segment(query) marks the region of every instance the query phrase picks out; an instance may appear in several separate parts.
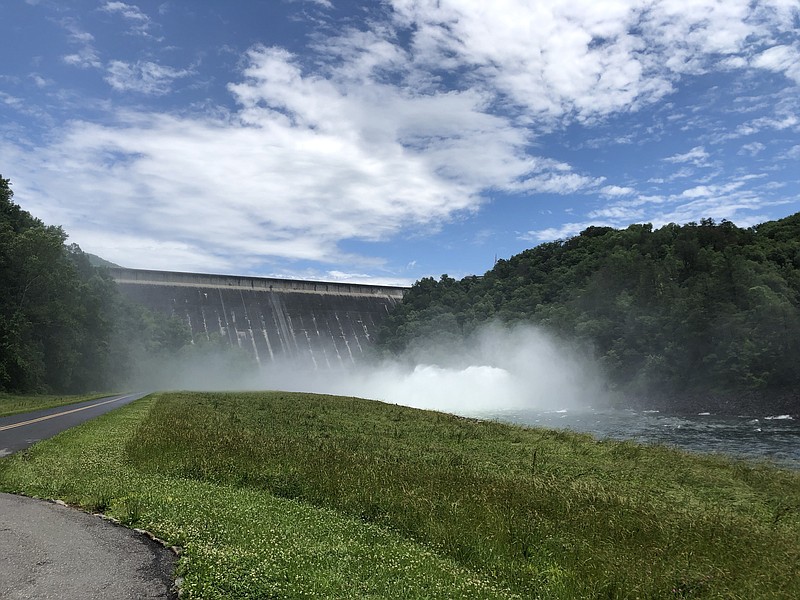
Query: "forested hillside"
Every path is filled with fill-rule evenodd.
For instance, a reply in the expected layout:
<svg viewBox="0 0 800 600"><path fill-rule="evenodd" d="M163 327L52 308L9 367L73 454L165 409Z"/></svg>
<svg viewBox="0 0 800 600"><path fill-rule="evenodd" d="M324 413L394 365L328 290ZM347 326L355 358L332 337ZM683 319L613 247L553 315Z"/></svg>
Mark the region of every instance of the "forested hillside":
<svg viewBox="0 0 800 600"><path fill-rule="evenodd" d="M88 257L75 245L66 245L67 235L60 227L46 225L13 203L10 182L0 176L0 392L29 393L41 392L70 393L111 390L124 383L136 360L143 355L175 351L188 342L188 333L181 324L162 316L153 314L122 299L113 280L102 270L91 265Z"/></svg>
<svg viewBox="0 0 800 600"><path fill-rule="evenodd" d="M423 279L411 288L400 307L385 322L378 344L387 351L400 352L422 338L460 339L488 321L535 323L573 343L591 349L620 401L642 405L688 409L702 405L728 411L762 405L800 413L800 213L744 230L726 221L716 224L710 219L682 226L671 224L654 230L651 225L633 225L623 230L595 226L570 239L543 244L498 263L482 277Z"/></svg>

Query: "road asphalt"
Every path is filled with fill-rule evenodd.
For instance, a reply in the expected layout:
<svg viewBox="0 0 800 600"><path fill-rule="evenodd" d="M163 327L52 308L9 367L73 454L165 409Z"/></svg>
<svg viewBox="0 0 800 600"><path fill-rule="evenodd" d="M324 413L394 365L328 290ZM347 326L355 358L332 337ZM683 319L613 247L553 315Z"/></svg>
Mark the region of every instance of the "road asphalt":
<svg viewBox="0 0 800 600"><path fill-rule="evenodd" d="M4 600L86 600L172 598L177 597L172 588L175 558L172 552L143 535L81 511L50 502L0 493L0 597Z"/></svg>
<svg viewBox="0 0 800 600"><path fill-rule="evenodd" d="M115 396L21 414L4 417L0 417L0 457L27 448L36 442L53 436L69 428L140 398L146 394L140 393Z"/></svg>
<svg viewBox="0 0 800 600"><path fill-rule="evenodd" d="M173 576L176 558L172 552L144 535L78 510L50 502L0 493L0 600L67 600L176 598ZM19 450L70 427L139 398L142 394L115 397L0 419L0 456Z"/></svg>

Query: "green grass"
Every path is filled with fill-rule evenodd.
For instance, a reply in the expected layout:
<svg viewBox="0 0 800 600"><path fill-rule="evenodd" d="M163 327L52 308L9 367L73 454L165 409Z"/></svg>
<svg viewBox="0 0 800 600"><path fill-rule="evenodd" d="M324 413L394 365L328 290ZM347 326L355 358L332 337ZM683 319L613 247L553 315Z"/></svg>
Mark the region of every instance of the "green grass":
<svg viewBox="0 0 800 600"><path fill-rule="evenodd" d="M770 467L613 441L595 441L588 436L484 422L355 399L283 393L225 394L176 393L148 397L16 456L0 460L0 488L53 498L108 512L187 549L180 566L189 598L341 597L432 598L797 598L800 580L800 474Z"/></svg>
<svg viewBox="0 0 800 600"><path fill-rule="evenodd" d="M0 393L0 417L77 403L102 398L108 396L108 393L100 394L78 395L61 396L55 395L11 395Z"/></svg>

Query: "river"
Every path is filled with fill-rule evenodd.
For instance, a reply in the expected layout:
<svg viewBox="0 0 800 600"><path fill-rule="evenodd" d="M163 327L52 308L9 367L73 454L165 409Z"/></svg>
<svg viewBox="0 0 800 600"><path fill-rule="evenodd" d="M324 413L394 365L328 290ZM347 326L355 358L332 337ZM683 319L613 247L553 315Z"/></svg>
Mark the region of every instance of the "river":
<svg viewBox="0 0 800 600"><path fill-rule="evenodd" d="M588 433L599 439L609 438L635 441L646 444L663 444L693 452L725 454L739 458L770 461L784 468L800 470L800 421L788 415L722 416L705 413L694 415L679 415L650 411L595 409L544 411L526 409L475 413L467 415L524 425L570 430Z"/></svg>

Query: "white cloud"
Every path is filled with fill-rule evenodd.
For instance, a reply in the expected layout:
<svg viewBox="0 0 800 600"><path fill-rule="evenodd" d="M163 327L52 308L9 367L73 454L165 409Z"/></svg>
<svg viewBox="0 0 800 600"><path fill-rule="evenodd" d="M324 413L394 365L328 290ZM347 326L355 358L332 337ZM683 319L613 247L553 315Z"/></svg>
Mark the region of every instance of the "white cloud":
<svg viewBox="0 0 800 600"><path fill-rule="evenodd" d="M614 221L594 220L590 220L583 222L574 222L566 223L560 226L538 230L532 230L518 236L518 239L525 241L538 243L556 240L562 240L576 235L591 226L614 226Z"/></svg>
<svg viewBox="0 0 800 600"><path fill-rule="evenodd" d="M82 49L82 51L65 55L61 58L65 63L69 65L81 68L91 68L89 67L99 68L101 64L96 53L92 50L88 49Z"/></svg>
<svg viewBox="0 0 800 600"><path fill-rule="evenodd" d="M632 105L640 94L662 95L669 90L669 83L660 80L644 81L644 67L638 54L642 42L627 33L635 14L620 2L601 6L595 2L564 2L547 1L534 4L513 0L503 0L491 3L473 0L434 2L430 0L397 0L393 2L400 23L415 25L414 42L418 61L435 70L441 65L446 69L459 63L473 68L475 77L490 81L514 102L536 116L547 118L573 113L582 118L608 113Z"/></svg>
<svg viewBox="0 0 800 600"><path fill-rule="evenodd" d="M501 117L485 113L486 95L471 90L417 95L389 84L353 84L350 71L344 81L303 74L291 55L280 49L257 47L250 51L244 80L229 87L241 108L228 119L133 113L122 114L115 125L102 125L76 121L61 132L58 142L25 154L8 145L0 157L13 166L18 189L42 208L35 211L48 221L63 224L90 252L97 245L108 248L106 231L118 231L132 240L119 247L132 254L127 259L118 252L106 252L107 258L131 266L186 265L187 258L196 252L198 263L215 265L215 270L232 270L276 258L376 264L340 251L338 244L347 239L384 240L409 227L432 230L458 213L476 210L483 201L481 194L486 189L563 191L579 189L593 181L572 172L569 165L526 155L527 134ZM117 84L131 90L133 83Z"/></svg>
<svg viewBox="0 0 800 600"><path fill-rule="evenodd" d="M710 156L703 146L698 146L685 153L673 155L663 159L664 161L678 164L685 163L689 163L695 166L702 167L709 166L709 160Z"/></svg>
<svg viewBox="0 0 800 600"><path fill-rule="evenodd" d="M600 184L604 181L603 177L594 178L573 173L569 173L548 172L542 174L536 175L529 178L517 185L508 186L509 191L525 191L530 193L543 194L571 194Z"/></svg>
<svg viewBox="0 0 800 600"><path fill-rule="evenodd" d="M136 35L150 36L149 31L151 24L151 19L137 6L118 1L107 1L99 10L112 14L118 14L127 20L131 26L131 31Z"/></svg>
<svg viewBox="0 0 800 600"><path fill-rule="evenodd" d="M133 64L113 59L108 65L105 79L116 91L133 91L150 95L163 95L170 91L172 82L176 79L186 77L192 74L191 70L181 70L151 62L138 62Z"/></svg>
<svg viewBox="0 0 800 600"><path fill-rule="evenodd" d="M719 65L723 70L737 70L742 69L747 67L749 63L746 58L739 56L731 56L720 60Z"/></svg>
<svg viewBox="0 0 800 600"><path fill-rule="evenodd" d="M19 109L23 107L24 103L23 99L11 95L4 92L0 92L0 102L10 107Z"/></svg>
<svg viewBox="0 0 800 600"><path fill-rule="evenodd" d="M750 156L755 156L762 152L766 147L763 143L757 142L751 142L753 143L744 144L738 154L742 155L746 154Z"/></svg>
<svg viewBox="0 0 800 600"><path fill-rule="evenodd" d="M44 88L51 84L52 82L46 79L40 75L36 73L29 74L29 78L33 81L36 86L40 88Z"/></svg>
<svg viewBox="0 0 800 600"><path fill-rule="evenodd" d="M702 185L687 189L680 193L678 197L691 199L702 198L717 197L724 195L729 194L743 186L745 182L742 178L723 185Z"/></svg>
<svg viewBox="0 0 800 600"><path fill-rule="evenodd" d="M100 9L106 12L113 13L119 13L124 17L131 20L143 22L149 21L149 18L136 6L117 1L109 1Z"/></svg>
<svg viewBox="0 0 800 600"><path fill-rule="evenodd" d="M111 223L112 228L104 231L103 228L82 226L78 223L69 230L72 241L91 245L91 252L122 266L164 270L205 272L207 273L230 272L234 267L229 258L215 254L213 247L186 241L174 240L161 236L152 236L121 223ZM98 221L102 222L103 216Z"/></svg>
<svg viewBox="0 0 800 600"><path fill-rule="evenodd" d="M698 222L704 218L710 218L719 221L724 219L735 223L740 226L744 227L768 220L761 214L753 212L765 208L765 204L756 197L743 197L741 198L727 198L722 201L717 198L709 198L675 206L672 210L657 214L652 220L654 227L660 227L668 223L679 223Z"/></svg>
<svg viewBox="0 0 800 600"><path fill-rule="evenodd" d="M413 284L415 280L411 278L384 277L361 273L351 273L335 270L329 270L322 276L315 274L310 279L328 281L355 283L371 285L405 286L409 287Z"/></svg>
<svg viewBox="0 0 800 600"><path fill-rule="evenodd" d="M753 66L784 74L798 84L800 84L800 51L796 45L778 45L769 48L753 58L752 62Z"/></svg>
<svg viewBox="0 0 800 600"><path fill-rule="evenodd" d="M348 29L339 36L318 41L314 47L319 55L335 59L335 65L332 69L338 79L356 82L363 82L371 78L379 79L382 74L389 72L406 76L410 71L410 55L393 40L390 33L384 28L377 27L375 31L367 30Z"/></svg>
<svg viewBox="0 0 800 600"><path fill-rule="evenodd" d="M600 191L601 195L608 197L612 197L629 196L635 194L636 190L630 187L624 187L613 185L609 185L604 187Z"/></svg>
<svg viewBox="0 0 800 600"><path fill-rule="evenodd" d="M654 224L659 226L669 222L679 222L698 221L703 218L708 217L718 220L725 219L736 222L739 226L747 226L766 219L759 216L755 216L753 212L762 210L768 206L783 203L781 199L769 199L759 190L747 185L751 181L761 179L757 176L744 175L719 184L696 186L671 195L661 207L661 211L652 215L651 219Z"/></svg>
<svg viewBox="0 0 800 600"><path fill-rule="evenodd" d="M572 0L390 0L394 12L389 22L377 19L330 37L317 36L305 70L287 50L257 46L248 51L242 79L228 86L237 108L212 107L207 115L180 116L157 113L119 113L103 125L76 120L52 135L53 144L25 152L7 142L0 149L0 158L15 169L18 186L84 243L109 244L105 232L124 224L120 247L131 259L108 254L112 260L133 266L186 265L192 258L217 270L237 269L278 258L366 264L369 258L349 256L341 248L345 240L385 240L411 229L433 230L459 215L474 213L494 191L523 195L593 193L612 199L614 204L589 214L594 221L529 232L526 239L550 239L576 233L592 224L610 224L662 214L643 208L634 188L605 184L604 177L577 171L569 164L531 153L538 134L574 122L589 125L612 114L633 111L667 96L684 76L719 69L760 69L792 75L797 47L774 44L790 35L798 4L787 0ZM176 80L192 73L154 62L107 61L106 80L115 90L152 95L166 94ZM706 179L666 200L678 215L709 207L756 205L742 190L714 188L712 172ZM662 159L678 166L675 174L650 181L666 183L713 165L705 145ZM64 59L77 66L103 68L90 35L71 25L71 40L78 50ZM136 5L109 1L100 10L124 18L136 31L146 34L152 22ZM746 132L797 127L795 115L784 113L772 120L754 119Z"/></svg>
<svg viewBox="0 0 800 600"><path fill-rule="evenodd" d="M692 176L695 172L691 167L685 167L685 166L665 177L655 177L648 179L648 183L660 184L669 183L674 181Z"/></svg>
<svg viewBox="0 0 800 600"><path fill-rule="evenodd" d="M611 206L589 212L587 216L592 219L610 219L617 223L627 223L640 220L645 216L644 210L640 208L635 208L629 205L622 204Z"/></svg>
<svg viewBox="0 0 800 600"><path fill-rule="evenodd" d="M723 61L727 69L745 67L748 48L759 40L770 40L775 33L792 32L792 15L797 15L797 4L743 0L694 0L690 3L674 0L630 0L626 1L562 0L499 0L489 3L482 0L391 0L399 27L413 27L415 59L427 68L441 72L460 67L470 68L473 79L490 83L514 103L538 118L573 116L582 121L637 107L660 99L672 91L674 82L683 75L705 73ZM776 61L755 63L758 68L772 68Z"/></svg>
<svg viewBox="0 0 800 600"><path fill-rule="evenodd" d="M76 51L72 53L62 56L62 60L68 65L86 69L87 68L98 68L102 67L102 62L94 46L94 36L80 29L74 22L68 20L61 23L69 31L68 40L72 45L77 47Z"/></svg>
<svg viewBox="0 0 800 600"><path fill-rule="evenodd" d="M737 128L736 133L732 137L739 137L745 135L751 135L759 133L764 130L777 130L779 131L787 129L796 128L800 125L800 119L793 114L776 117L761 117L748 122Z"/></svg>
<svg viewBox="0 0 800 600"><path fill-rule="evenodd" d="M323 8L328 9L333 9L334 7L332 0L284 0L285 2L294 3L306 3L315 4Z"/></svg>
<svg viewBox="0 0 800 600"><path fill-rule="evenodd" d="M657 228L669 223L685 223L709 217L718 221L724 219L732 221L743 227L767 220L762 211L769 206L786 203L785 199L771 197L765 194L776 182L767 182L758 189L750 185L765 178L759 174L746 174L713 184L695 186L667 195L646 196L640 195L630 199L623 199L604 207L587 212L585 221L570 222L560 226L528 231L519 238L533 243L567 238L575 235L592 225L625 228L631 223L651 223Z"/></svg>

